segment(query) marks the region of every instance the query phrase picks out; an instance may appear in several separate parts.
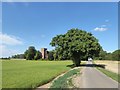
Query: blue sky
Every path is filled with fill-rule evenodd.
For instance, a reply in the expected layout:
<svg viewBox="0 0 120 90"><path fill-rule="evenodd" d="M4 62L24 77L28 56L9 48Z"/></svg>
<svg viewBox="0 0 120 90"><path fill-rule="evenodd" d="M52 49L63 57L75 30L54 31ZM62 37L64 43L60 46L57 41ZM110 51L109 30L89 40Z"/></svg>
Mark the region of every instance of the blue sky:
<svg viewBox="0 0 120 90"><path fill-rule="evenodd" d="M9 56L13 54L20 53L24 53L24 52L28 47L32 45L33 47L34 45L37 50L40 50L40 48L45 47L49 49L47 50L51 50L53 49L49 44L52 38L57 35L59 34L63 34L65 33L72 28L78 28L92 33L99 41L104 50L111 52L117 49L118 49L118 13L117 8L118 10L117 2L106 2L100 3L88 2L82 3L84 2L75 2L77 3L69 2L58 2L60 3L51 2L41 3L43 2L32 3L24 2L22 3L8 2L2 4L2 31L0 34L1 40L3 41L0 45L2 49L2 56Z"/></svg>

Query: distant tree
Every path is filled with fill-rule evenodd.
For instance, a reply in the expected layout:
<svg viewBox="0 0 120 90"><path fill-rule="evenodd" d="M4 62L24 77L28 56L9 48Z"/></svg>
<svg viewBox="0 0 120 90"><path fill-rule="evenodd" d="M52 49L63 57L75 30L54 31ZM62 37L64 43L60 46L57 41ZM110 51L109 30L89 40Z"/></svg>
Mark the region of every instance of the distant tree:
<svg viewBox="0 0 120 90"><path fill-rule="evenodd" d="M119 50L115 50L115 51L111 53L107 53L106 51L101 50L100 53L99 57L95 57L95 59L98 58L96 59L103 60L120 60L120 48Z"/></svg>
<svg viewBox="0 0 120 90"><path fill-rule="evenodd" d="M53 38L50 44L50 45L55 47L57 51L60 56L57 58L60 58L61 60L62 56L67 57L67 55L72 59L74 64L77 66L79 66L83 55L84 56L86 55L88 57L98 56L101 49L101 47L99 43L98 42L98 41L92 34L82 30L76 29L72 29L70 30L65 34L61 35L57 35L57 36ZM66 55L67 52L68 54Z"/></svg>
<svg viewBox="0 0 120 90"><path fill-rule="evenodd" d="M105 57L105 60L112 60L112 53L107 53Z"/></svg>
<svg viewBox="0 0 120 90"><path fill-rule="evenodd" d="M54 53L53 54L54 60L57 60L58 58L58 54L56 50L53 50Z"/></svg>
<svg viewBox="0 0 120 90"><path fill-rule="evenodd" d="M28 53L26 57L26 60L33 60L34 58L33 54L32 53Z"/></svg>
<svg viewBox="0 0 120 90"><path fill-rule="evenodd" d="M35 55L36 55L36 50L34 46L30 46L28 49L28 50L25 51L25 56L27 60L33 60Z"/></svg>
<svg viewBox="0 0 120 90"><path fill-rule="evenodd" d="M115 50L112 54L112 60L120 60L120 48L119 50Z"/></svg>
<svg viewBox="0 0 120 90"><path fill-rule="evenodd" d="M42 55L40 51L36 51L36 55L34 57L35 60L41 59L42 57Z"/></svg>
<svg viewBox="0 0 120 90"><path fill-rule="evenodd" d="M28 52L28 51L27 49L24 53L24 58L26 59Z"/></svg>
<svg viewBox="0 0 120 90"><path fill-rule="evenodd" d="M53 51L49 51L48 54L48 59L50 60L54 60L54 55L53 57L54 52Z"/></svg>
<svg viewBox="0 0 120 90"><path fill-rule="evenodd" d="M12 58L15 58L15 55L12 55Z"/></svg>
<svg viewBox="0 0 120 90"><path fill-rule="evenodd" d="M12 58L8 57L4 57L0 58L0 59L5 60L10 60Z"/></svg>
<svg viewBox="0 0 120 90"><path fill-rule="evenodd" d="M105 60L106 58L107 52L103 50L101 50L99 56L100 61L101 60Z"/></svg>
<svg viewBox="0 0 120 90"><path fill-rule="evenodd" d="M25 55L24 54L20 54L19 57L20 59L24 59L25 57Z"/></svg>
<svg viewBox="0 0 120 90"><path fill-rule="evenodd" d="M24 54L15 54L17 55L13 55L12 58L17 59L24 59L25 55L24 57Z"/></svg>

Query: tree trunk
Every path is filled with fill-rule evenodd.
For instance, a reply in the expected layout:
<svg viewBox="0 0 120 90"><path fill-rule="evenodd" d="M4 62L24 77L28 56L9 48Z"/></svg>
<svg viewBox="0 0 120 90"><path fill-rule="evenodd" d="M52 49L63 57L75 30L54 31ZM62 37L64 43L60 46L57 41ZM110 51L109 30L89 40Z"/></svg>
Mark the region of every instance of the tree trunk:
<svg viewBox="0 0 120 90"><path fill-rule="evenodd" d="M81 61L80 58L80 53L76 52L74 52L73 55L73 62L75 65L76 66L80 66Z"/></svg>

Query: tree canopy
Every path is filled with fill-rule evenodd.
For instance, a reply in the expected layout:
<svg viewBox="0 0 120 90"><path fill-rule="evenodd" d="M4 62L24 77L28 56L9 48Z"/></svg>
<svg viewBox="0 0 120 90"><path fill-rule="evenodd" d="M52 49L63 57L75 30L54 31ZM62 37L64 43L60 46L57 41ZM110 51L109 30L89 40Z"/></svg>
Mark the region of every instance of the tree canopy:
<svg viewBox="0 0 120 90"><path fill-rule="evenodd" d="M42 57L42 55L40 51L36 51L36 55L34 57L35 60L41 59Z"/></svg>
<svg viewBox="0 0 120 90"><path fill-rule="evenodd" d="M120 60L120 49L116 50L112 53L112 59L115 60Z"/></svg>
<svg viewBox="0 0 120 90"><path fill-rule="evenodd" d="M50 60L54 60L53 52L54 53L53 51L49 51L48 54L48 59Z"/></svg>
<svg viewBox="0 0 120 90"><path fill-rule="evenodd" d="M27 60L33 60L35 55L36 55L36 50L34 46L31 46L27 49L29 50L24 51L26 52L24 53Z"/></svg>
<svg viewBox="0 0 120 90"><path fill-rule="evenodd" d="M70 30L65 34L57 35L55 38L54 36L50 44L52 46L54 46L57 53L58 56L59 54L59 58L68 57L72 59L74 64L77 66L79 66L81 61L82 57L86 57L84 56L89 57L98 56L101 49L101 48L100 44L99 44L97 39L90 33L87 32L83 30L76 29L72 29Z"/></svg>
<svg viewBox="0 0 120 90"><path fill-rule="evenodd" d="M112 52L109 52L109 53L103 50L100 51L99 57L96 57L93 59L98 60L110 60L119 61L120 59L120 49L116 50Z"/></svg>

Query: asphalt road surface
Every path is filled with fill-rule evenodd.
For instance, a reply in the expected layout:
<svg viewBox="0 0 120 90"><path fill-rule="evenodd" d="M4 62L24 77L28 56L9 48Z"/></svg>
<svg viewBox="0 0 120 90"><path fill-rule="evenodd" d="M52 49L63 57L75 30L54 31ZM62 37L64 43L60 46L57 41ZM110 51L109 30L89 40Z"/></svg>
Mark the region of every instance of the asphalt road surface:
<svg viewBox="0 0 120 90"><path fill-rule="evenodd" d="M80 81L80 88L118 88L118 82L115 81L108 77L104 74L96 69L92 67L90 67L91 64L92 66L92 62L87 62L87 63L89 66L88 67L84 67L81 73L82 73L80 79L81 83Z"/></svg>

